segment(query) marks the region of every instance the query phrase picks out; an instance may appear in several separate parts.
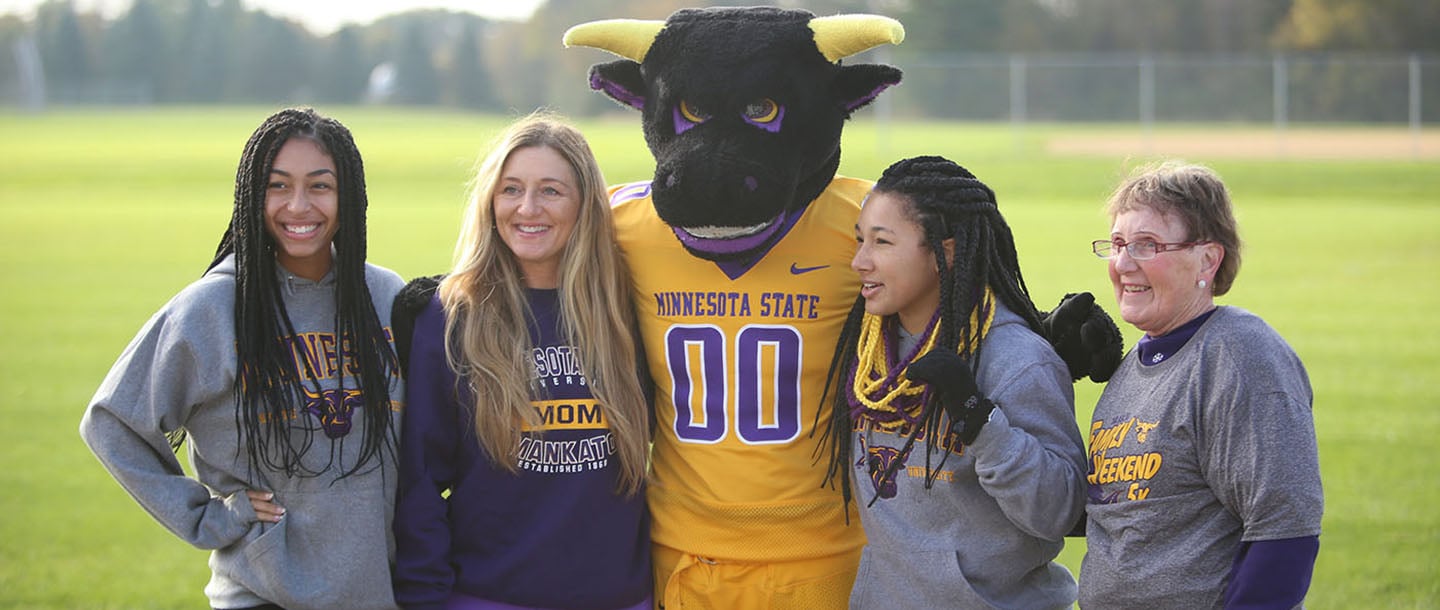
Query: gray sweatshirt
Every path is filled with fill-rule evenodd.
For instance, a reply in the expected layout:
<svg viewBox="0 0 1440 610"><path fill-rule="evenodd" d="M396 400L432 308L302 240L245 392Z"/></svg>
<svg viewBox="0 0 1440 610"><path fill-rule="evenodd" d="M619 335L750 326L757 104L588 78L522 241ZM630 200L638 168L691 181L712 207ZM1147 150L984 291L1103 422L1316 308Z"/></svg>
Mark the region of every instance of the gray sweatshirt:
<svg viewBox="0 0 1440 610"><path fill-rule="evenodd" d="M924 489L926 441L918 439L903 467L896 473L896 495L870 503L878 492L861 457L903 448L905 437L868 430L856 431L854 441L856 494L867 539L850 604L851 608L1066 608L1077 600L1076 582L1068 570L1053 561L1063 547L1063 537L1081 517L1085 499L1085 450L1075 419L1072 383L1065 365L1045 340L1030 330L1020 317L998 303L994 321L980 351L977 381L980 391L999 407L971 446L957 445L941 467L931 490ZM932 468L940 464L945 452L938 439L929 460Z"/></svg>
<svg viewBox="0 0 1440 610"><path fill-rule="evenodd" d="M394 608L389 569L394 548L390 532L396 477L394 454L388 451L366 471L341 479L340 474L356 461L364 429L363 402L344 399L343 404L355 405L348 434L330 439L313 413L327 405L326 391L339 388L333 274L316 283L279 269L283 298L297 334L290 341L298 358L308 358L315 370L313 379L301 368L306 387L322 389L295 410L295 423L316 429L302 463L320 475L292 477L265 468L251 476L243 439L237 429L237 406L233 392L236 369L234 325L234 265L232 256L180 292L147 322L117 360L92 399L80 425L81 436L110 473L154 519L194 547L213 550L209 563L213 573L205 591L213 608L232 608L274 603L287 608ZM366 279L380 320L389 321L392 300L404 283L393 271L367 264ZM246 488L272 491L287 513L279 523L260 523L245 493ZM164 433L182 429L189 433L189 455L195 477L186 476ZM404 390L398 377L390 385L396 426ZM346 391L356 386L353 375L347 377Z"/></svg>

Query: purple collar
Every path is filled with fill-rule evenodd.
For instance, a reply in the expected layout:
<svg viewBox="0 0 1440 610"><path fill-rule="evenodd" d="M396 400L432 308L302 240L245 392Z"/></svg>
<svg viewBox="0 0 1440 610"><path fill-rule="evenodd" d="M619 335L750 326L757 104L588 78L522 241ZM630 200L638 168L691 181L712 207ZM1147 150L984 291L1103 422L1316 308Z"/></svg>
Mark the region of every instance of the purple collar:
<svg viewBox="0 0 1440 610"><path fill-rule="evenodd" d="M1145 366L1152 366L1162 362L1179 351L1218 308L1213 308L1163 336L1155 337L1145 336L1138 342L1136 347L1141 364Z"/></svg>
<svg viewBox="0 0 1440 610"><path fill-rule="evenodd" d="M737 242L727 248L732 251L741 251L763 245L763 249L760 250L748 260L740 261L718 261L714 263L732 280L739 278L756 265L794 226L807 210L803 208L798 210L787 210L770 227L757 235L733 241ZM673 229L677 236L681 236L681 241L689 245L688 236L678 229ZM770 244L762 245L768 240Z"/></svg>

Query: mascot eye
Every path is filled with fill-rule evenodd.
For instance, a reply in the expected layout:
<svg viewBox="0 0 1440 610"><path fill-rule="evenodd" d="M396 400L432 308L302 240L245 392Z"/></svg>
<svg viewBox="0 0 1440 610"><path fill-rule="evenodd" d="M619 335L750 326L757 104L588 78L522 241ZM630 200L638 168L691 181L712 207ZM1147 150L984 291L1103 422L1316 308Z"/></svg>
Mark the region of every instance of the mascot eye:
<svg viewBox="0 0 1440 610"><path fill-rule="evenodd" d="M770 133L780 133L785 114L785 107L778 104L773 100L768 98L762 98L746 105L743 112L743 118L746 123Z"/></svg>
<svg viewBox="0 0 1440 610"><path fill-rule="evenodd" d="M693 123L702 123L712 118L709 113L698 107L693 105L686 101L681 101L679 108L681 115L687 120Z"/></svg>
<svg viewBox="0 0 1440 610"><path fill-rule="evenodd" d="M780 113L780 106L767 97L750 103L745 107L744 114L747 121L754 123L769 123L777 119Z"/></svg>

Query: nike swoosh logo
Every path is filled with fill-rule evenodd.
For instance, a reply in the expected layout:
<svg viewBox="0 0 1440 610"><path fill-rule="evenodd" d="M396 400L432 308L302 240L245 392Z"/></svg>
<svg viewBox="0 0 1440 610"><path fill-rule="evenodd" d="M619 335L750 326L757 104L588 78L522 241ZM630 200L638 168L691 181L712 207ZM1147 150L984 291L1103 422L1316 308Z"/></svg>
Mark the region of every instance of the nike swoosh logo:
<svg viewBox="0 0 1440 610"><path fill-rule="evenodd" d="M827 268L830 266L828 265L823 265L811 267L798 267L796 263L791 263L790 272L794 275L799 275Z"/></svg>

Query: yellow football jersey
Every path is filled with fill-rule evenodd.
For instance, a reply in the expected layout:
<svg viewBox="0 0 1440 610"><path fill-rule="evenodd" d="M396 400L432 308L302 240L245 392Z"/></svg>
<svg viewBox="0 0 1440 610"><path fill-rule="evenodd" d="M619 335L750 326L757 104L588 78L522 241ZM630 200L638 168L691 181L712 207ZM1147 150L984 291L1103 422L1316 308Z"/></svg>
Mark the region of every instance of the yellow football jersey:
<svg viewBox="0 0 1440 610"><path fill-rule="evenodd" d="M638 184L612 188L614 215L620 244L630 267L649 368L656 385L656 424L652 484L647 488L655 542L699 556L740 561L786 561L827 556L858 549L865 541L853 509L848 524L838 491L822 484L829 457L816 451L823 434L813 434L818 415L823 427L830 420L830 404L820 405L825 378L841 328L859 290L858 278L849 266L855 250L855 223L870 182L838 176L781 240L753 266L733 278L714 263L690 255L654 210L647 190Z"/></svg>

